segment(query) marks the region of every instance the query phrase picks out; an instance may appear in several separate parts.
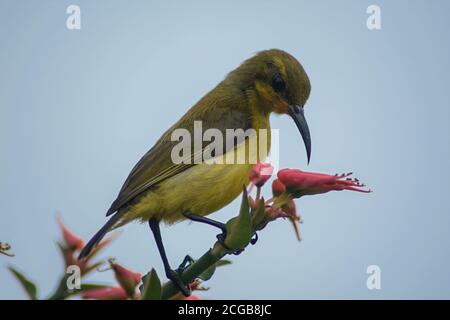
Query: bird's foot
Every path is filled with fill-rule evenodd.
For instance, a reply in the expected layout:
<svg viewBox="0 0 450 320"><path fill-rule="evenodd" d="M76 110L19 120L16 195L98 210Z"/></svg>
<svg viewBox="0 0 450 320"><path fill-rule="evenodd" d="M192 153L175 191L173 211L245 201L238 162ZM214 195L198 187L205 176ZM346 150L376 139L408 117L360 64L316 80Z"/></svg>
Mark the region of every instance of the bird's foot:
<svg viewBox="0 0 450 320"><path fill-rule="evenodd" d="M177 271L173 270L169 269L171 270L166 271L166 275L168 279L172 281L174 284L185 297L187 297L191 295L191 291L190 287L184 284L181 278L179 273Z"/></svg>
<svg viewBox="0 0 450 320"><path fill-rule="evenodd" d="M217 235L218 242L231 254L237 255L241 253L245 249L234 250L230 248L225 244L225 240L227 235L227 225L221 222L213 220L209 218L197 215L189 211L187 211L183 213L185 217L193 221L195 221L207 224L218 228L222 230L221 234ZM244 188L245 190L245 185Z"/></svg>
<svg viewBox="0 0 450 320"><path fill-rule="evenodd" d="M217 235L218 242L228 251L229 251L229 253L234 255L238 255L244 251L244 249L240 249L236 250L229 248L225 243L225 241L227 233L225 231L222 233Z"/></svg>
<svg viewBox="0 0 450 320"><path fill-rule="evenodd" d="M182 262L179 266L175 271L180 275L195 261L190 255L186 255Z"/></svg>

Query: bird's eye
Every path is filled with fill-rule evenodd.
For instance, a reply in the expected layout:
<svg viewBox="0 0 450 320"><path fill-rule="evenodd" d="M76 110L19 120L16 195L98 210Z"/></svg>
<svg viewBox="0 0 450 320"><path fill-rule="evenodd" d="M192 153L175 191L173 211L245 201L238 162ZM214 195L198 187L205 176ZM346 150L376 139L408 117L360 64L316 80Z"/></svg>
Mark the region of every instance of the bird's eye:
<svg viewBox="0 0 450 320"><path fill-rule="evenodd" d="M272 86L275 91L279 93L281 93L285 91L286 85L284 81L280 75L277 75L273 77L272 82Z"/></svg>

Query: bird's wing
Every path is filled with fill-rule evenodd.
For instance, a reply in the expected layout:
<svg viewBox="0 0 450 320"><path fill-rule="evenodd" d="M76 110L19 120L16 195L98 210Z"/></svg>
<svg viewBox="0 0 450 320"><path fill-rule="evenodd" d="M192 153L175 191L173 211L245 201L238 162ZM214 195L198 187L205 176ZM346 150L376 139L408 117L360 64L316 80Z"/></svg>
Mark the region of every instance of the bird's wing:
<svg viewBox="0 0 450 320"><path fill-rule="evenodd" d="M194 126L194 120L198 121L202 121L202 127L203 133L210 128L215 128L220 130L225 138L226 129L234 129L241 128L245 130L251 127L250 115L247 107L245 98L239 93L232 95L218 95L222 97L217 100L217 96L210 93L203 98L184 116L162 136L159 140L140 160L132 170L121 189L116 200L112 204L106 215L108 216L129 203L133 199L137 196L166 179L174 176L195 165L193 159L198 155L203 152L210 142L203 142L201 152L193 153L193 142L190 163L184 163L174 164L171 158L172 150L180 141L171 141L171 136L173 131L178 128L183 128L192 133ZM243 141L238 139L234 142L234 146ZM224 143L223 151L228 152L227 147Z"/></svg>

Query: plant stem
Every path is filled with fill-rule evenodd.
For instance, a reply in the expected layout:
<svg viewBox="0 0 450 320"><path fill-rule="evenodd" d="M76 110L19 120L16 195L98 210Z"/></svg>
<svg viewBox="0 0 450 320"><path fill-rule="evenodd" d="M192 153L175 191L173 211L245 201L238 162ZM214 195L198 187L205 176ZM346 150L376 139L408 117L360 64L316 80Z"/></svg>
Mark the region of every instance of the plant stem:
<svg viewBox="0 0 450 320"><path fill-rule="evenodd" d="M197 260L184 270L181 276L183 283L188 284L195 280L201 274L210 267L212 266L229 253L219 242L216 242L213 247L210 249ZM164 300L169 299L176 295L179 291L172 281L168 281L170 282L165 283L162 289L162 299Z"/></svg>
<svg viewBox="0 0 450 320"><path fill-rule="evenodd" d="M261 195L261 187L257 187L256 199L259 199Z"/></svg>

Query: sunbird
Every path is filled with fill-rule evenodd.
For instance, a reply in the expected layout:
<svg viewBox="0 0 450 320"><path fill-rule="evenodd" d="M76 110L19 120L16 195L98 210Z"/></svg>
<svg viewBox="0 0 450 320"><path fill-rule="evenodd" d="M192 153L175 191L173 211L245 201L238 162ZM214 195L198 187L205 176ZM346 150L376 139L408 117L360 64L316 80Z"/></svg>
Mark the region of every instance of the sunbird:
<svg viewBox="0 0 450 320"><path fill-rule="evenodd" d="M260 129L266 129L270 135L270 127L269 117L272 113L289 115L295 123L302 137L306 150L308 164L311 156L311 139L309 130L304 114L304 107L311 90L310 81L302 65L290 54L277 48L259 52L232 71L213 89L202 98L170 128L164 133L156 143L138 162L132 170L106 215L111 217L86 245L80 254L79 259L85 258L108 232L134 220L148 222L154 236L164 267L166 275L185 295L189 295L189 289L181 280L179 272L171 268L163 245L159 225L161 221L170 224L187 219L205 223L221 228L223 240L226 234L225 224L205 217L225 206L241 194L243 186L249 185L249 174L254 164L247 157L245 163L213 163L190 161L174 164L172 151L177 142L172 139L173 132L177 129L184 129L193 134L195 121L201 121L204 130L217 129L226 136L226 129L255 129L255 134L233 141L230 147L225 146L222 151L211 155L215 159L224 157L243 149L248 150L250 142L260 138ZM266 139L265 150L270 151L270 137ZM200 151L206 151L207 143L201 142ZM190 160L199 152L193 151ZM262 161L266 154L257 158Z"/></svg>

